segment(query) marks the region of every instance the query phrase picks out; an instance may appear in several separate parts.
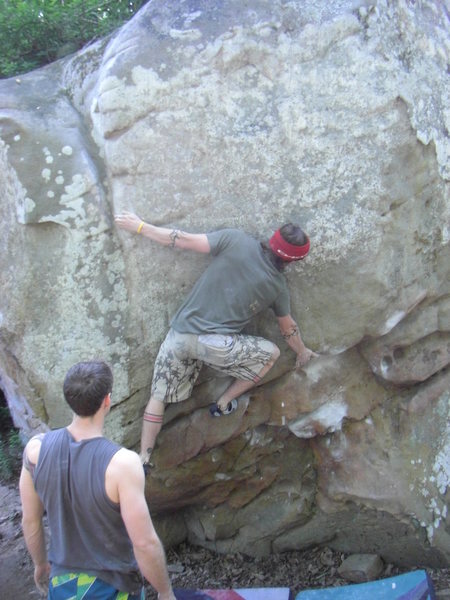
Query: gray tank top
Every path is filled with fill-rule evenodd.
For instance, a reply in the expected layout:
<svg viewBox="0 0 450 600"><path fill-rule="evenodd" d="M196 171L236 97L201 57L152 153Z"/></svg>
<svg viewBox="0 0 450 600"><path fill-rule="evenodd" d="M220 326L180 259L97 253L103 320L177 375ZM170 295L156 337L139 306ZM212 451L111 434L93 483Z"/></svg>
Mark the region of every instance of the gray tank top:
<svg viewBox="0 0 450 600"><path fill-rule="evenodd" d="M120 507L108 498L105 488L105 471L114 454L119 450L120 446L102 437L76 442L65 428L49 432L43 438L38 461L33 477L36 490L46 509L50 532L49 560L52 566L51 575L73 572L97 576L119 590L135 594L142 588L142 579L135 560L131 542L120 514Z"/></svg>

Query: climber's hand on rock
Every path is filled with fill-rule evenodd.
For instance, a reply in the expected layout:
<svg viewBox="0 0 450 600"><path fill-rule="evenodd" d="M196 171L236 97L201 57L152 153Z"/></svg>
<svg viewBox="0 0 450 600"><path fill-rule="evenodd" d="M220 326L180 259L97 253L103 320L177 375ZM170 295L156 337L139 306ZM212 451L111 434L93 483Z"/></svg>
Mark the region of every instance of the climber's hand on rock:
<svg viewBox="0 0 450 600"><path fill-rule="evenodd" d="M135 214L127 211L123 211L115 215L114 218L116 225L120 228L130 232L137 233L139 227L143 220Z"/></svg>
<svg viewBox="0 0 450 600"><path fill-rule="evenodd" d="M306 347L303 351L298 354L297 355L296 364L296 368L300 368L304 366L313 358L316 358L320 355L315 352L307 348Z"/></svg>

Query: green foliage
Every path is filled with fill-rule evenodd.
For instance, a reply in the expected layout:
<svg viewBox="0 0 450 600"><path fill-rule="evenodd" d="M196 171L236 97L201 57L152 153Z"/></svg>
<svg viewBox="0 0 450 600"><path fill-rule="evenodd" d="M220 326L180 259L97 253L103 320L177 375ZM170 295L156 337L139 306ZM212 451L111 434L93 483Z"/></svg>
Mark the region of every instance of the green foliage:
<svg viewBox="0 0 450 600"><path fill-rule="evenodd" d="M137 10L143 6L147 0L0 0L0 46L2 50L0 57L0 79L20 74L42 66L79 49L89 42L107 35L133 16Z"/></svg>
<svg viewBox="0 0 450 600"><path fill-rule="evenodd" d="M10 415L9 410L6 406L0 406L0 482L6 483L18 475L21 465L21 458L23 447L18 430L15 429ZM2 404L7 404L0 389L0 400Z"/></svg>
<svg viewBox="0 0 450 600"><path fill-rule="evenodd" d="M18 432L14 431L10 431L7 435L5 440L0 438L0 482L8 482L18 476L21 466L21 459L23 448Z"/></svg>

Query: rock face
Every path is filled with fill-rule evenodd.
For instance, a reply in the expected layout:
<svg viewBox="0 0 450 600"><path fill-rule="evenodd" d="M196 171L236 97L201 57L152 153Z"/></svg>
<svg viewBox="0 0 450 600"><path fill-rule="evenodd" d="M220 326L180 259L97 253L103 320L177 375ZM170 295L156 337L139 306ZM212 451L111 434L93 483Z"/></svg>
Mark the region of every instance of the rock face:
<svg viewBox="0 0 450 600"><path fill-rule="evenodd" d="M258 555L321 544L351 552L373 553L395 563L443 565L450 557L448 516L450 347L449 222L448 22L443 3L376 0L309 1L187 2L154 0L114 35L42 70L0 82L1 287L0 310L0 383L15 421L25 434L65 425L70 416L61 396L62 377L72 363L101 355L112 364L115 375L114 403L106 434L131 448L137 444L155 356L175 309L209 259L167 249L114 228L113 212L131 208L148 221L202 233L225 226L242 228L264 240L282 221L301 221L313 241L311 256L288 272L293 311L306 344L322 354L301 371L294 370L294 357L279 335L271 313L263 314L250 328L280 344L282 356L268 378L243 401L234 415L212 423L206 407L230 382L205 369L190 400L168 409L155 457L156 468L147 485L148 499L166 544L186 539L221 552L237 551Z"/></svg>

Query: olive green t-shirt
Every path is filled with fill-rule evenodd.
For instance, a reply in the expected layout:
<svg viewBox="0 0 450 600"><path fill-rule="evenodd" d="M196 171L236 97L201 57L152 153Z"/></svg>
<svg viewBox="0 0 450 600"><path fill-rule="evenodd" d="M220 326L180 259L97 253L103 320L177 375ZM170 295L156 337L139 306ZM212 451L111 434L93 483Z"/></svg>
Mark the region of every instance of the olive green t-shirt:
<svg viewBox="0 0 450 600"><path fill-rule="evenodd" d="M213 260L194 286L190 293L171 321L171 327L181 333L205 334L210 333L239 333L256 314L269 307L273 309L277 317L290 315L290 305L289 294L285 277L270 261L265 255L260 243L249 235L239 230L225 229L207 234Z"/></svg>

